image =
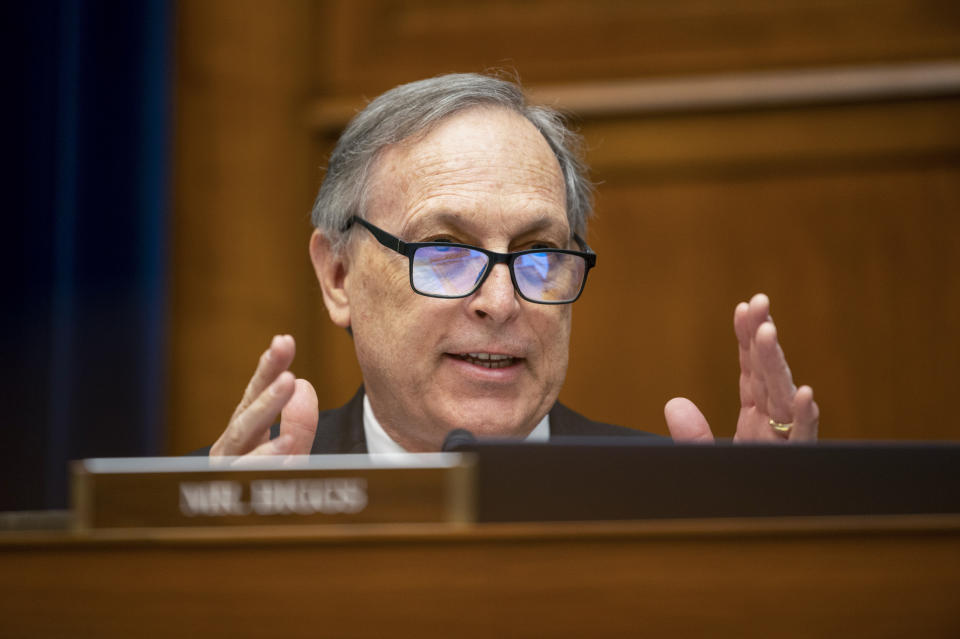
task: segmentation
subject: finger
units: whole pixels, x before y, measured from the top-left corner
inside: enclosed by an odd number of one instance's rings
[[[749,396],[752,401],[752,405],[763,412],[767,412],[768,398],[768,394],[757,347],[755,343],[750,352],[750,359],[752,368],[752,372],[747,383]],[[742,404],[742,408],[750,405]]]
[[[819,408],[814,400],[812,387],[802,386],[797,391],[793,399],[794,428],[791,434],[790,440],[800,442],[812,442],[817,441],[819,416]]]
[[[266,463],[266,468],[275,469],[288,466],[288,461],[298,457],[290,454],[288,450],[292,445],[292,438],[279,436],[262,444],[249,453],[239,457],[232,457],[228,467],[232,469],[238,469],[258,467],[263,468]]]
[[[748,307],[746,322],[750,343],[748,358],[751,373],[748,383],[748,389],[753,405],[765,411],[767,410],[768,396],[767,388],[762,373],[762,365],[758,351],[756,341],[757,332],[762,324],[771,320],[769,313],[769,300],[766,295],[759,293],[751,298]]]
[[[748,320],[749,304],[742,302],[736,306],[734,316],[734,328],[738,342],[738,353],[740,369],[739,388],[741,406],[753,406],[754,402],[750,386],[752,371],[750,363],[750,355],[751,337],[749,333]]]
[[[291,455],[296,441],[292,435],[282,434],[277,437],[262,444],[243,457],[237,460],[237,465],[242,465],[244,460],[262,456]]]
[[[210,455],[242,455],[251,451],[266,439],[269,428],[281,410],[294,394],[295,386],[294,376],[288,371],[284,371],[241,413],[237,415],[211,449]]]
[[[293,442],[290,452],[300,455],[309,454],[313,445],[319,416],[318,399],[315,389],[307,380],[297,378],[293,395],[281,411],[280,428],[280,434],[291,437]]]
[[[674,398],[667,402],[664,408],[664,413],[671,436],[676,442],[691,443],[712,443],[714,439],[706,419],[698,408],[690,400],[683,398]]]
[[[275,335],[269,347],[260,357],[257,367],[246,388],[243,397],[234,412],[233,417],[246,410],[281,373],[289,368],[295,356],[295,341],[291,335]]]
[[[752,335],[749,324],[749,313],[750,307],[748,303],[744,302],[740,302],[735,308],[734,319],[734,327],[738,342],[742,351],[748,351],[750,346]]]
[[[748,331],[750,338],[754,337],[761,324],[771,320],[770,311],[770,302],[768,297],[762,293],[758,293],[753,296],[750,301],[748,307]]]
[[[785,423],[794,421],[793,405],[796,388],[793,382],[792,375],[782,350],[778,342],[776,328],[772,322],[765,322],[758,328],[756,340],[757,361],[759,365],[758,377],[762,379],[767,397],[765,408],[768,415],[776,421]]]

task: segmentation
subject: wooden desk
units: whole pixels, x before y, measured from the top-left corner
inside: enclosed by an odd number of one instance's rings
[[[960,637],[960,516],[703,520],[576,524],[377,526],[119,531],[78,536],[63,532],[5,533],[0,539],[0,637],[81,637],[259,636],[282,637],[454,636],[458,637],[571,636]]]

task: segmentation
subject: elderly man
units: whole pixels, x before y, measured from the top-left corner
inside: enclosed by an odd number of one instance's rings
[[[556,403],[567,369],[572,309],[597,258],[584,241],[591,206],[590,187],[576,153],[578,140],[552,110],[527,104],[518,85],[483,75],[457,74],[402,85],[378,97],[354,118],[338,142],[314,208],[310,254],[331,321],[351,332],[365,383],[347,406],[319,414],[314,387],[288,372],[296,349],[291,336],[276,336],[264,354],[228,426],[209,452],[213,455],[418,451],[438,450],[450,430],[464,427],[479,436],[545,439],[551,436],[637,433],[629,429],[592,422]],[[766,296],[759,295],[736,308],[734,322],[740,349],[740,410],[736,440],[807,441],[816,439],[818,410],[809,387],[796,388],[777,340]],[[666,404],[665,415],[672,437],[685,441],[711,441],[711,430],[693,403],[677,397]],[[270,429],[279,412],[279,428]]]

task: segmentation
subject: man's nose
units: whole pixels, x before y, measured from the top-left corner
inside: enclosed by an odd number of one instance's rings
[[[481,286],[469,299],[469,309],[481,317],[488,317],[498,322],[504,322],[516,315],[520,308],[520,299],[516,292],[507,264],[498,264],[493,266],[492,270]]]

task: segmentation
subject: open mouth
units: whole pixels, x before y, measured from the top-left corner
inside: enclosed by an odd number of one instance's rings
[[[453,354],[452,356],[475,365],[493,369],[509,367],[519,362],[521,358],[512,357],[512,356],[487,353],[463,353],[461,354]]]

